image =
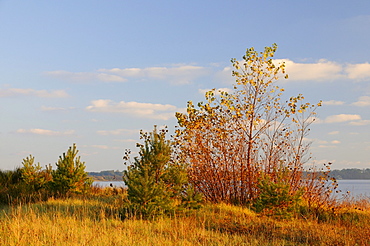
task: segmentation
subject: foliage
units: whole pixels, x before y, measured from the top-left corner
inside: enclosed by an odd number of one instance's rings
[[[282,181],[289,189],[289,194],[294,194],[307,184],[316,185],[318,181],[306,182],[303,176],[304,165],[310,158],[308,151],[310,143],[305,141],[310,125],[314,120],[315,110],[321,103],[316,104],[304,103],[304,97],[300,94],[283,102],[282,97],[283,89],[275,85],[275,81],[282,77],[287,78],[284,63],[277,64],[272,59],[277,48],[276,43],[271,47],[266,47],[263,52],[257,52],[252,48],[248,49],[241,62],[234,59],[230,60],[235,70],[232,74],[236,81],[233,92],[211,90],[205,94],[206,102],[201,102],[196,106],[189,100],[186,113],[176,113],[179,125],[176,131],[176,136],[175,140],[178,147],[178,152],[184,162],[189,164],[188,172],[190,181],[198,192],[202,192],[208,201],[241,204],[247,204],[253,202],[259,197],[261,190],[259,186],[261,178],[268,176],[272,183],[278,184]],[[279,180],[282,172],[284,172],[284,180]]]
[[[63,196],[67,196],[73,193],[84,193],[90,188],[92,183],[92,179],[88,177],[87,172],[85,172],[85,163],[80,161],[80,156],[77,157],[78,151],[75,144],[68,149],[68,151],[61,156],[60,155],[58,162],[56,163],[57,169],[52,171],[52,175],[53,179],[51,182],[51,186],[53,191],[56,195]]]
[[[42,189],[46,188],[47,184],[53,179],[52,174],[52,167],[47,165],[45,170],[42,170],[42,168],[38,162],[37,166],[34,162],[34,158],[35,159],[31,154],[30,156],[25,158],[22,163],[23,167],[20,169],[22,174],[22,179],[24,183],[28,185],[29,189],[36,192]]]
[[[20,198],[23,193],[23,192],[26,187],[21,183],[21,169],[19,168],[14,169],[16,170],[10,171],[4,171],[0,170],[0,204],[10,204],[16,201]]]
[[[23,168],[17,168],[12,171],[0,171],[0,204],[14,204],[31,202],[35,202],[44,199],[44,194],[41,190],[35,191],[35,188],[33,186],[26,183],[23,178]]]
[[[148,133],[140,132],[144,144],[136,144],[139,149],[139,157],[135,157],[133,163],[130,162],[129,151],[127,151],[124,159],[130,163],[127,170],[124,172],[123,179],[128,188],[128,199],[131,203],[131,209],[136,213],[146,218],[158,212],[171,211],[180,203],[186,189],[187,179],[186,171],[183,165],[171,159],[172,150],[170,141],[166,139],[167,128],[158,131],[155,125],[153,132]],[[198,197],[192,194],[192,198],[187,197],[189,205],[193,204],[191,199],[199,199],[199,194]]]
[[[4,171],[0,170],[0,182],[1,188],[8,188],[9,186],[20,182],[21,178],[21,169],[19,168],[17,168],[13,171]]]
[[[296,191],[292,191],[290,185],[284,181],[284,177],[280,177],[275,181],[271,180],[270,176],[264,176],[262,175],[258,185],[260,192],[259,197],[255,201],[253,205],[254,210],[259,213],[263,212],[262,213],[266,215],[271,215],[283,218],[289,218],[299,211],[300,202],[302,198],[303,189]],[[285,172],[281,172],[280,175]]]

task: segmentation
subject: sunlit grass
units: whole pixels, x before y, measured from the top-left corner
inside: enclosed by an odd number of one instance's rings
[[[358,205],[348,204],[333,213],[328,212],[323,218],[315,217],[298,217],[287,220],[278,219],[259,215],[246,208],[224,204],[212,205],[206,205],[198,210],[180,212],[175,215],[164,216],[149,220],[142,220],[133,218],[122,220],[120,216],[120,208],[124,202],[124,195],[115,193],[109,194],[110,190],[87,198],[51,199],[47,202],[9,207],[0,208],[0,245],[131,245],[292,245],[370,245],[370,210],[365,207],[359,208],[361,204],[366,205],[365,200]]]

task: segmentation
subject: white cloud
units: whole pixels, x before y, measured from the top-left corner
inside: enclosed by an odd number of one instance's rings
[[[64,131],[64,132],[48,130],[44,129],[40,129],[36,128],[34,129],[19,129],[15,132],[19,133],[34,134],[39,135],[56,136],[66,135],[70,135],[74,134],[74,131],[72,130]]]
[[[348,124],[355,126],[359,126],[370,125],[370,120],[362,120],[358,121],[351,122]]]
[[[370,96],[361,96],[357,102],[352,103],[352,105],[363,107],[364,106],[370,106]]]
[[[326,120],[325,118],[324,123],[337,123],[350,121],[361,120],[361,116],[356,114],[337,114],[339,115],[334,115],[326,117]]]
[[[231,84],[235,83],[235,80],[233,76],[232,75],[233,67],[229,66],[228,67],[224,67],[221,71],[216,71],[215,74],[215,80],[221,82],[225,84]]]
[[[110,100],[106,100],[100,99],[102,100],[96,100],[92,101],[90,106],[86,107],[87,111],[98,112],[121,113],[128,114],[140,117],[154,119],[167,120],[174,116],[175,112],[179,110],[178,108],[172,105],[168,104],[162,104],[142,103],[131,101],[133,102],[127,102],[121,101],[117,103]]]
[[[338,140],[329,141],[317,139],[310,141],[312,142],[316,143],[318,148],[334,148],[338,147],[336,145],[340,144],[341,142]]]
[[[186,65],[177,65],[170,67],[159,67],[137,68],[123,68],[103,69],[99,69],[95,72],[71,72],[62,70],[45,72],[46,75],[58,78],[79,82],[99,81],[108,82],[126,82],[129,78],[133,78],[145,80],[161,80],[169,82],[175,84],[186,84],[190,83],[195,79],[199,77],[203,76],[209,73],[208,68],[198,66]]]
[[[288,59],[275,59],[274,62],[276,64],[283,62],[285,62],[286,71],[289,76],[289,79],[294,80],[302,80],[321,81],[325,81],[337,79],[343,77],[341,73],[343,69],[342,65],[332,62],[323,59],[318,61],[317,63],[296,63]]]
[[[100,69],[97,71],[102,71],[107,72],[119,74],[122,76],[127,77],[145,77],[144,73],[143,75],[143,70],[145,69],[135,68],[128,68],[122,69],[118,68],[114,68],[112,69]]]
[[[97,131],[97,134],[102,135],[129,135],[137,133],[139,133],[139,130],[135,129],[118,129],[114,130],[103,130]]]
[[[210,74],[211,70],[214,74],[214,79],[218,81],[222,81],[228,84],[235,82],[232,76],[233,67],[229,66],[222,68],[213,66],[207,67],[180,64],[166,67],[129,68],[99,69],[93,72],[72,72],[61,70],[45,72],[46,75],[58,78],[80,82],[98,81],[109,82],[125,82],[129,79],[137,79],[146,81],[153,80],[160,80],[176,84],[187,84],[192,82],[198,78]],[[273,59],[276,65],[285,61],[286,71],[289,76],[289,81],[332,81],[338,79],[344,79],[361,80],[370,79],[370,63],[354,64],[341,64],[323,59],[313,63],[298,63],[288,59]],[[339,101],[330,101],[326,103],[330,103],[340,103]]]
[[[342,101],[331,100],[329,101],[323,101],[322,104],[325,105],[331,105],[335,106],[339,105],[343,105],[345,103]]]
[[[121,147],[114,147],[113,145],[113,147],[106,145],[91,145],[91,147],[104,150],[111,149],[115,150],[122,149]]]
[[[80,82],[86,82],[96,80],[107,82],[126,82],[128,78],[137,78],[146,80],[150,79],[159,80],[163,80],[169,82],[173,84],[187,84],[191,82],[195,79],[201,76],[208,74],[207,68],[202,67],[198,66],[186,65],[177,65],[179,66],[165,67],[159,67],[137,68],[122,68],[104,69],[100,69],[95,72],[70,72],[62,70],[55,71],[45,72],[46,75],[58,78],[70,80]]]
[[[128,80],[126,79],[116,75],[107,74],[103,73],[99,73],[101,74],[97,74],[97,78],[102,81],[107,82],[124,82]]]
[[[207,68],[198,66],[186,65],[179,65],[181,66],[165,67],[159,67],[137,68],[126,68],[122,69],[118,68],[110,69],[101,69],[97,71],[101,72],[110,73],[116,74],[124,78],[134,78],[149,79],[169,81],[170,83],[177,84],[186,84],[190,83],[195,79],[202,76],[208,74]]]
[[[330,135],[335,135],[339,134],[339,131],[333,131],[328,133]]]
[[[224,91],[228,93],[232,93],[233,91],[233,89],[229,88],[219,88],[217,89],[216,89],[215,93],[216,95],[221,93],[220,92],[220,91]],[[199,89],[198,92],[204,95],[205,93],[211,90],[212,89]]]
[[[25,89],[17,88],[8,88],[4,89],[0,89],[0,97],[4,97],[23,96],[32,96],[44,98],[63,98],[68,97],[68,94],[63,90],[53,90],[51,91],[43,90]]]
[[[49,76],[67,80],[78,82],[84,82],[97,81],[95,80],[106,82],[124,82],[127,80],[119,76],[104,73],[90,72],[72,72],[61,70],[57,70],[59,71],[51,71],[43,73]]]
[[[361,64],[348,64],[345,69],[346,73],[348,74],[348,78],[351,79],[358,80],[362,80],[369,79],[370,77],[370,64],[368,63],[363,63]]]
[[[66,111],[72,109],[74,109],[74,107],[65,108],[61,107],[52,107],[42,106],[41,109],[43,111],[60,111],[58,112],[62,111]]]
[[[106,145],[92,145],[92,147],[100,149],[108,149],[110,148]]]
[[[322,148],[336,148],[336,146],[332,145],[320,145],[317,147]]]
[[[136,139],[114,139],[113,141],[119,142],[132,143],[136,143],[139,141]]]
[[[162,80],[167,81],[174,84],[187,84],[191,82],[195,79],[204,75],[208,74],[208,69],[204,67],[188,65],[176,65],[178,66],[166,67],[159,67],[137,68],[122,68],[104,69],[100,69],[95,72],[72,72],[60,70],[56,71],[45,72],[46,75],[63,79],[75,81],[80,82],[87,82],[96,80],[100,81],[109,82],[126,82],[130,78],[135,78],[147,80]]]
[[[43,111],[63,111],[67,110],[65,108],[57,107],[50,107],[42,106],[41,109]]]
[[[303,81],[332,81],[338,79],[363,80],[370,79],[370,63],[352,64],[341,64],[323,59],[322,59],[315,63],[297,63],[288,59],[275,59],[274,61],[275,65],[285,61],[286,71],[289,76],[289,80]]]

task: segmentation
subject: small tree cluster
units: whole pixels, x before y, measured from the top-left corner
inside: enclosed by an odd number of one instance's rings
[[[18,202],[21,197],[23,192],[27,188],[25,184],[20,181],[22,181],[22,177],[21,169],[19,168],[14,169],[16,170],[10,171],[0,171],[0,204],[7,204],[15,202]]]
[[[131,151],[127,151],[124,157],[129,167],[124,172],[123,179],[128,188],[128,199],[131,204],[129,211],[148,219],[153,214],[173,211],[177,208],[182,206],[191,207],[197,206],[201,199],[200,195],[195,193],[189,188],[188,183],[186,169],[182,164],[177,162],[172,159],[172,149],[171,142],[166,139],[167,129],[158,130],[155,126],[153,132],[148,133],[141,131],[140,134],[144,144],[137,144],[139,151],[139,156],[134,158],[132,163],[129,157]]]
[[[318,183],[316,178],[307,179],[304,175],[304,165],[310,158],[308,151],[310,143],[305,141],[310,125],[314,120],[315,110],[322,103],[312,104],[303,102],[304,98],[301,94],[290,98],[284,102],[282,98],[283,89],[275,85],[275,81],[281,78],[287,78],[284,63],[277,64],[272,59],[277,48],[275,43],[272,47],[266,47],[263,52],[257,52],[252,48],[248,49],[242,61],[231,60],[234,70],[232,74],[235,78],[236,82],[234,89],[231,93],[214,89],[205,93],[206,103],[200,102],[195,106],[190,100],[187,107],[187,113],[176,113],[179,125],[176,134],[176,143],[183,161],[188,164],[188,172],[190,181],[209,201],[239,204],[250,204],[260,200],[260,195],[272,188],[277,189],[283,188],[290,196],[294,197],[304,189],[313,190]]]
[[[84,163],[80,161],[80,157],[77,157],[78,151],[75,144],[65,153],[59,157],[56,170],[52,170],[51,164],[47,166],[43,170],[39,163],[35,164],[35,158],[31,155],[23,159],[22,166],[14,171],[0,171],[0,203],[6,204],[24,202],[32,202],[44,200],[51,196],[56,196],[65,197],[71,194],[80,193],[85,193],[90,187],[93,181],[86,175]]]

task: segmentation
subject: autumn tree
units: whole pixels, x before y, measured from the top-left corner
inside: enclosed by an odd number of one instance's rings
[[[277,48],[275,43],[270,47],[266,47],[263,52],[257,52],[253,48],[247,49],[242,61],[231,59],[234,70],[231,75],[236,79],[231,93],[214,89],[205,93],[206,102],[201,102],[195,105],[189,100],[186,113],[176,113],[179,126],[176,131],[176,140],[179,155],[188,165],[189,178],[198,191],[202,192],[207,199],[214,202],[225,202],[239,204],[246,204],[255,201],[261,192],[261,184],[265,178],[270,182],[288,185],[288,192],[293,195],[300,191],[306,181],[303,177],[304,165],[310,157],[308,151],[310,143],[305,141],[310,125],[314,121],[315,110],[320,104],[303,103],[304,97],[300,94],[285,101],[281,99],[284,88],[279,88],[275,82],[279,79],[287,78],[284,63],[277,63],[272,59]]]

